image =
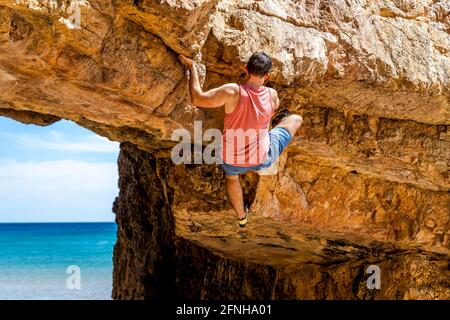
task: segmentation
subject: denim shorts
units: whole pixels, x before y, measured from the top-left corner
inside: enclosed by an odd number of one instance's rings
[[[292,138],[288,130],[284,128],[280,127],[276,127],[269,131],[270,146],[268,153],[268,158],[262,163],[258,165],[254,166],[248,166],[244,167],[240,166],[235,166],[224,163],[220,165],[227,176],[232,176],[242,174],[249,171],[255,171],[267,168],[271,166],[278,158],[290,142]]]

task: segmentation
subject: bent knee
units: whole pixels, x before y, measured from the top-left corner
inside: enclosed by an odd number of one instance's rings
[[[295,132],[299,129],[303,122],[303,120],[302,116],[295,114],[293,114],[289,116],[289,122],[293,123],[292,124],[292,128],[295,135]]]
[[[289,116],[295,124],[299,126],[300,127],[303,121],[303,120],[302,116],[295,114],[293,114]]]

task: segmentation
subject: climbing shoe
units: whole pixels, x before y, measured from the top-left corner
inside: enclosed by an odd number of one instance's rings
[[[290,115],[291,115],[290,111],[287,109],[281,109],[277,114],[272,120],[272,127],[274,127],[278,124],[279,124],[281,120]]]
[[[250,207],[248,203],[244,201],[244,205],[245,217],[241,219],[239,219],[239,225],[241,228],[246,226],[246,225],[248,221],[248,214],[250,210]]]

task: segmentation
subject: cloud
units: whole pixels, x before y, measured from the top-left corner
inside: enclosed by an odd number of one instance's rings
[[[54,151],[75,152],[102,153],[118,153],[119,143],[110,141],[106,138],[92,134],[77,136],[68,136],[54,130],[52,130],[44,135],[17,134],[8,132],[4,132],[0,133],[1,137],[10,141],[16,145],[28,150],[33,149]]]
[[[17,221],[21,220],[44,221],[90,221],[107,220],[112,221],[114,216],[111,211],[112,203],[118,193],[117,180],[118,182],[117,164],[113,162],[98,162],[94,163],[74,160],[36,161],[17,162],[2,160],[0,164],[0,221]]]
[[[89,221],[113,221],[112,204],[118,192],[117,156],[119,152],[119,143],[110,141],[69,121],[62,120],[49,127],[40,127],[29,125],[25,125],[0,117],[0,222]]]

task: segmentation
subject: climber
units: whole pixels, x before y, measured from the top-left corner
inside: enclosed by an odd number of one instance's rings
[[[265,52],[257,52],[252,54],[245,66],[245,80],[240,84],[228,83],[216,88],[203,92],[200,83],[194,61],[182,55],[178,56],[180,60],[188,69],[190,74],[189,83],[190,95],[192,104],[204,108],[215,108],[224,106],[224,125],[221,152],[220,156],[222,161],[221,166],[225,174],[226,188],[230,200],[239,220],[239,226],[244,227],[248,222],[249,204],[244,202],[242,189],[239,179],[239,175],[249,171],[258,171],[269,167],[273,165],[282,152],[290,142],[303,122],[301,115],[292,114],[286,109],[281,110],[272,120],[272,128],[269,132],[271,119],[280,105],[277,91],[263,85],[269,77],[269,73],[272,67],[272,60]]]

